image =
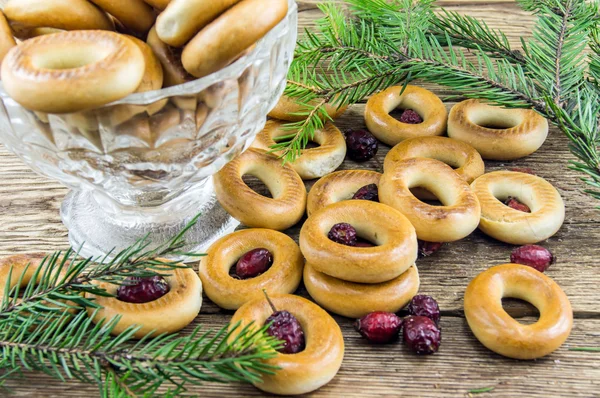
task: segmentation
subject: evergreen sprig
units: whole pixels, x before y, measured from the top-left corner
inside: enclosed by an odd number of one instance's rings
[[[25,284],[22,276],[11,289],[12,268],[0,304],[0,385],[24,370],[41,371],[61,380],[74,379],[97,384],[103,397],[153,396],[159,389],[168,396],[176,396],[185,391],[187,385],[205,382],[258,382],[262,374],[272,373],[276,369],[264,362],[275,355],[280,342],[267,335],[264,327],[229,325],[215,331],[204,331],[200,325],[187,335],[164,335],[153,337],[149,334],[138,341],[130,341],[140,326],[132,326],[116,336],[111,335],[119,319],[114,317],[94,324],[83,307],[99,308],[87,294],[112,296],[93,282],[101,281],[122,285],[132,276],[144,277],[167,273],[181,266],[177,261],[165,260],[163,256],[190,255],[195,253],[182,253],[185,232],[197,222],[197,217],[180,233],[168,242],[154,249],[148,249],[150,243],[146,237],[109,259],[79,259],[76,252],[56,253],[47,257],[33,271],[31,281]]]
[[[598,113],[593,113],[597,106],[594,101],[600,94],[600,44],[598,0],[519,0],[520,7],[536,15],[537,20],[530,39],[522,39],[522,50],[513,49],[505,35],[499,30],[490,28],[481,20],[440,9],[436,14],[431,0],[347,0],[348,8],[330,2],[318,5],[325,15],[318,23],[316,31],[308,31],[298,44],[296,55],[289,74],[286,94],[302,104],[303,121],[286,125],[291,132],[272,148],[287,161],[293,161],[320,127],[329,119],[323,108],[326,103],[343,106],[360,102],[380,90],[394,84],[406,84],[414,78],[450,87],[460,97],[483,99],[492,104],[512,108],[532,108],[561,128],[571,141],[570,149],[578,159],[571,167],[585,174],[584,181],[593,188],[587,192],[597,198],[600,184],[600,169],[598,143]],[[588,56],[585,50],[588,44],[592,51]]]

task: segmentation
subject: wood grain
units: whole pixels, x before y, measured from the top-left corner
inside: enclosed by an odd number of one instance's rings
[[[466,396],[469,390],[485,387],[496,387],[492,392],[481,396],[513,397],[517,395],[546,397],[553,396],[576,396],[587,397],[600,395],[600,354],[569,351],[570,346],[600,346],[600,279],[598,250],[600,214],[595,208],[598,204],[582,193],[583,186],[577,173],[567,168],[573,158],[568,151],[566,138],[554,128],[548,140],[540,151],[525,159],[510,163],[486,162],[487,170],[495,170],[510,167],[530,167],[560,190],[567,207],[566,223],[558,234],[543,244],[554,252],[559,261],[546,273],[561,285],[571,300],[576,318],[573,331],[565,346],[546,358],[535,361],[517,361],[505,359],[485,349],[472,335],[463,317],[462,300],[465,287],[474,276],[492,265],[508,262],[512,247],[493,240],[478,232],[460,242],[447,245],[439,252],[418,262],[422,283],[421,292],[434,295],[440,303],[443,313],[443,343],[439,353],[429,357],[418,357],[411,354],[400,344],[385,346],[367,345],[352,329],[352,320],[336,317],[343,330],[346,344],[346,354],[342,369],[334,381],[312,395],[337,397],[366,396],[421,396],[433,397]],[[0,256],[17,252],[50,251],[68,248],[67,232],[60,219],[59,208],[67,189],[58,183],[37,175],[0,145]],[[502,28],[513,45],[518,46],[520,37],[529,35],[533,18],[510,1],[443,0],[437,3],[450,9],[485,19],[491,27]],[[80,397],[97,396],[97,388],[75,382],[61,383],[44,375],[29,373],[23,378],[11,381],[8,385],[17,397]],[[210,397],[235,396],[260,396],[261,392],[249,386],[208,384],[190,389],[190,394]],[[195,322],[219,328],[229,320],[232,312],[222,310],[206,299],[201,313]],[[336,124],[343,130],[363,126],[364,105],[353,106]],[[319,15],[315,0],[300,1],[300,28],[313,26]],[[535,308],[512,300],[504,306],[511,315],[529,321],[536,313]],[[341,168],[380,169],[388,147],[382,146],[376,159],[362,164],[346,161]],[[424,84],[442,96],[448,94],[441,88]],[[298,226],[287,231],[297,240]],[[302,286],[297,293],[308,296]]]

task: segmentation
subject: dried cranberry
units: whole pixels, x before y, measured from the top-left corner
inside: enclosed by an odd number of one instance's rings
[[[525,167],[514,167],[509,169],[511,170],[509,171],[525,173],[527,174],[536,175],[536,174],[533,170],[533,169]]]
[[[403,338],[408,347],[417,354],[432,354],[438,351],[441,341],[441,332],[436,325],[430,318],[422,316],[409,316],[403,320]]]
[[[117,296],[118,300],[130,303],[136,303],[138,304],[150,302],[160,298],[169,292],[170,288],[165,279],[162,276],[156,275],[155,276],[143,278],[135,277],[130,277],[126,279],[126,284],[121,286],[117,290]]]
[[[431,255],[440,250],[443,245],[443,243],[439,242],[430,242],[426,241],[418,240],[418,252],[420,257],[426,257]]]
[[[541,272],[547,270],[549,266],[555,262],[555,258],[551,252],[546,248],[536,245],[525,245],[514,250],[511,254],[511,262],[514,263],[530,266]]]
[[[517,199],[513,197],[509,197],[505,202],[506,206],[510,207],[511,208],[522,212],[531,213],[531,211],[529,207],[525,204],[521,202]]]
[[[398,339],[400,330],[402,325],[402,319],[393,313],[379,311],[368,314],[355,322],[354,326],[357,331],[370,342],[379,343],[388,343]]]
[[[419,124],[423,122],[422,118],[418,113],[413,110],[409,109],[405,110],[404,110],[399,119],[400,122],[408,124]]]
[[[378,153],[378,141],[369,131],[363,130],[352,130],[346,133],[346,143],[348,156],[353,160],[359,162],[363,162],[371,159]]]
[[[266,248],[257,248],[246,253],[239,259],[236,265],[235,270],[236,275],[241,279],[245,279],[257,277],[268,270],[271,266],[273,262],[273,256]]]
[[[415,295],[411,301],[408,305],[407,310],[410,315],[420,316],[424,316],[434,321],[436,325],[439,325],[440,315],[440,309],[438,304],[436,300],[429,296],[425,295]]]
[[[357,233],[354,227],[347,223],[338,223],[333,226],[330,230],[328,234],[328,238],[333,241],[337,243],[349,246],[355,246],[357,242]]]
[[[267,329],[267,334],[282,341],[283,345],[278,351],[285,354],[294,354],[303,351],[305,347],[305,337],[302,327],[296,317],[287,311],[277,311],[274,305],[269,298],[265,290],[263,290],[266,298],[273,311],[273,313],[265,320],[265,325],[269,325]]]
[[[378,187],[376,184],[370,184],[360,188],[353,196],[352,199],[365,200],[379,202]]]

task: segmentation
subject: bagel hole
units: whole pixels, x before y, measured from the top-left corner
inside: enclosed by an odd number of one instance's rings
[[[411,108],[406,108],[399,106],[390,112],[390,116],[399,121],[400,121],[404,112],[408,110],[414,112],[418,114],[422,121],[419,123],[410,123],[413,124],[420,124],[425,119],[421,112]]]
[[[243,176],[242,175],[242,179],[247,186],[255,192],[260,195],[264,196],[268,198],[273,198],[272,193],[264,182],[259,178],[251,174],[247,174]]]
[[[539,319],[540,315],[539,310],[535,306],[528,302],[520,299],[508,297],[504,297],[502,300],[502,304],[503,308],[507,313],[521,324],[528,325],[536,323]]]
[[[33,56],[32,61],[33,65],[39,69],[62,70],[81,68],[91,64],[97,63],[103,59],[108,55],[108,51],[73,51],[73,48],[69,47],[67,48],[53,48],[51,52],[41,52]]]
[[[479,118],[475,117],[472,117],[472,122],[481,127],[494,130],[501,130],[508,129],[516,127],[519,123],[516,121],[506,117],[485,115]]]
[[[496,199],[506,206],[514,209],[522,211],[527,213],[531,213],[531,204],[525,201],[521,200],[518,196],[506,195],[495,195]],[[516,206],[512,203],[509,202],[516,201]],[[525,208],[519,205],[525,205]]]
[[[320,144],[314,141],[310,140],[305,147],[305,149],[311,149],[315,148],[320,147]]]
[[[444,203],[437,197],[438,196],[426,188],[420,186],[410,187],[410,192],[417,198],[421,201],[429,205],[434,206],[444,206]]]
[[[357,238],[357,242],[355,247],[364,248],[374,247],[379,246],[377,243],[370,239],[365,238],[362,236],[358,235]]]

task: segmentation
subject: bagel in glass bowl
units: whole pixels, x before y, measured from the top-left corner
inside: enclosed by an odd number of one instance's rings
[[[0,82],[0,141],[34,170],[39,173],[59,181],[71,189],[61,205],[61,217],[69,232],[69,241],[73,248],[82,247],[81,256],[101,256],[112,250],[127,247],[148,234],[152,244],[157,245],[172,237],[200,213],[199,220],[186,236],[189,251],[201,251],[223,235],[234,230],[238,224],[216,201],[211,176],[250,145],[254,138],[264,127],[268,113],[276,104],[284,89],[297,38],[297,6],[294,0],[289,0],[288,15],[238,59],[226,67],[208,76],[179,85],[158,90],[132,94],[118,101],[96,108],[75,113],[51,114],[30,111],[13,100]]]

